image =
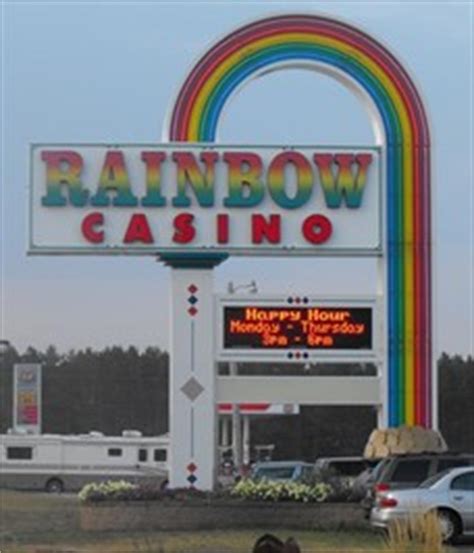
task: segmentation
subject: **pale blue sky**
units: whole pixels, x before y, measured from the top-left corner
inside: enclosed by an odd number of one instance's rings
[[[462,354],[472,352],[473,319],[472,282],[472,8],[471,3],[441,2],[266,2],[172,3],[146,2],[2,2],[3,66],[2,166],[3,336],[21,349],[31,344],[41,348],[53,342],[62,350],[89,346],[100,347],[113,344],[167,347],[169,271],[151,258],[26,257],[28,165],[29,142],[142,142],[159,142],[166,112],[177,89],[197,58],[218,38],[252,19],[283,12],[319,12],[340,17],[365,29],[392,49],[414,76],[428,105],[434,140],[434,194],[436,202],[436,267],[439,349]],[[269,75],[248,85],[229,106],[218,131],[223,143],[373,144],[372,130],[364,110],[352,93],[324,75],[294,70]],[[372,261],[312,260],[266,260],[237,258],[226,262],[216,272],[216,289],[223,291],[229,279],[240,284],[255,279],[262,292],[299,292],[329,294],[374,293],[375,273]]]

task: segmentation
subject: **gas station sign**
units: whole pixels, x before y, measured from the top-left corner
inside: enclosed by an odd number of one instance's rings
[[[13,426],[15,431],[25,431],[29,433],[37,434],[41,433],[41,393],[42,371],[41,364],[31,363],[20,363],[14,365],[14,377],[13,390],[14,394],[13,409]]]

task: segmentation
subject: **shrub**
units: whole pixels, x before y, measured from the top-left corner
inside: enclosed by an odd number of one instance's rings
[[[328,485],[331,491],[327,500],[334,502],[343,502],[354,501],[353,497],[353,479],[342,477],[331,470],[323,469],[315,473],[308,479],[307,483],[313,486],[322,483]]]
[[[231,491],[232,496],[240,497],[245,499],[269,501],[291,501],[308,503],[321,502],[325,501],[331,493],[331,487],[324,483],[317,483],[312,485],[296,482],[283,482],[271,481],[264,479],[256,481],[251,479],[244,479],[237,483]]]
[[[96,502],[108,500],[124,500],[131,499],[138,486],[129,482],[121,480],[122,481],[109,481],[94,483],[89,483],[82,488],[78,495],[79,499],[84,502]]]
[[[105,481],[107,482],[90,483],[83,487],[78,496],[81,501],[87,503],[91,503],[105,501],[150,501],[167,499],[181,501],[205,500],[215,495],[208,492],[204,492],[196,489],[164,489],[160,486],[151,484],[134,484],[124,481]]]
[[[108,481],[104,482],[87,484],[79,493],[79,498],[82,502],[91,503],[105,501],[138,501],[173,500],[181,502],[194,501],[202,502],[229,498],[228,492],[206,492],[195,489],[170,489],[164,490],[152,485],[134,484],[123,481]],[[330,486],[324,483],[319,483],[311,485],[298,482],[277,482],[264,480],[256,481],[244,479],[234,486],[230,493],[230,497],[255,500],[276,501],[290,501],[312,503],[325,501],[331,494],[332,490]]]

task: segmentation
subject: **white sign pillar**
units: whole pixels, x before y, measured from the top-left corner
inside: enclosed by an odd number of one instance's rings
[[[172,266],[171,305],[170,391],[170,431],[171,435],[170,466],[170,488],[192,487],[204,490],[213,490],[216,478],[217,414],[216,398],[216,368],[214,350],[215,309],[213,303],[213,275],[212,264],[191,265],[187,262],[163,259]]]

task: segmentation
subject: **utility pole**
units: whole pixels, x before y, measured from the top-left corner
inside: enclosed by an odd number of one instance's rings
[[[250,415],[243,415],[243,437],[242,441],[243,445],[243,463],[247,468],[250,464]]]
[[[232,446],[234,466],[239,475],[241,473],[242,463],[242,442],[241,423],[240,408],[238,403],[232,403]],[[238,364],[232,361],[229,365],[230,376],[238,376]]]
[[[232,406],[232,449],[234,466],[240,476],[242,474],[243,454],[242,432],[240,408],[238,404],[234,403]],[[247,290],[251,293],[257,293],[258,289],[255,281],[252,281],[248,284],[234,286],[233,282],[229,282],[228,285],[227,290],[229,294],[233,294],[242,289]],[[229,372],[231,377],[238,376],[238,362],[229,362]]]

